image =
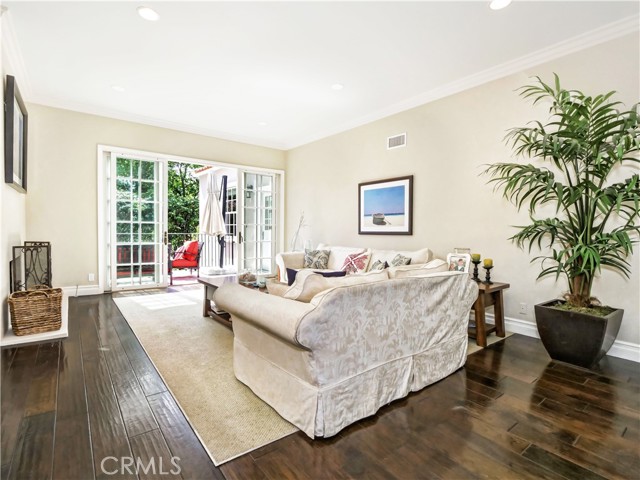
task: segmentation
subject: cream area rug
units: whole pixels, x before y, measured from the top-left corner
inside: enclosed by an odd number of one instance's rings
[[[287,422],[234,376],[232,352],[233,335],[231,330],[215,321],[202,316],[203,291],[199,288],[180,292],[161,293],[113,298],[115,302],[184,412],[215,464],[219,465],[232,459],[297,431],[296,427]]]
[[[201,286],[192,289],[175,292],[165,292],[161,290],[120,294],[113,299],[162,377],[216,465],[219,465],[297,431],[295,427],[282,418],[247,387],[235,378],[233,370],[233,334],[230,329],[211,319],[202,316],[203,293]],[[481,350],[473,339],[469,339],[468,355]],[[488,338],[489,345],[504,339],[491,334]]]

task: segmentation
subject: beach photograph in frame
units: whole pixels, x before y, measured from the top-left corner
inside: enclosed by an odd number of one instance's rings
[[[28,116],[26,108],[21,96],[14,77],[8,74],[6,78],[5,99],[5,182],[9,184],[17,190],[21,192],[26,192],[27,186],[27,123]]]
[[[359,197],[359,213],[358,234],[367,234],[412,235],[413,184],[413,175],[382,180],[360,183],[358,187]]]

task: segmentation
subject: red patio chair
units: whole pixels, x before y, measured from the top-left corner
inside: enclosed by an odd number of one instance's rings
[[[204,242],[192,241],[185,241],[182,247],[179,247],[173,254],[171,245],[168,246],[169,259],[168,264],[168,273],[170,277],[170,285],[173,285],[173,280],[172,273],[173,269],[190,269],[192,275],[193,269],[196,269],[198,278],[199,276],[199,262],[202,249]]]

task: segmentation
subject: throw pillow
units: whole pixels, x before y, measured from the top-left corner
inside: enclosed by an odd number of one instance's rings
[[[374,271],[383,270],[389,267],[389,264],[385,261],[377,260],[370,266],[369,271]]]
[[[320,274],[324,277],[328,278],[329,277],[342,277],[346,275],[345,271],[318,271],[313,272],[316,273]]]
[[[304,268],[323,269],[327,269],[328,262],[330,253],[330,250],[305,250],[304,262],[303,266]]]
[[[365,252],[361,253],[348,254],[343,265],[342,270],[349,274],[353,274],[360,273],[366,271],[369,259],[369,252]]]
[[[198,241],[188,241],[184,243],[184,248],[185,246],[186,250],[183,254],[184,259],[191,261],[193,261],[196,259],[198,252]]]
[[[289,268],[286,268],[288,286],[290,286],[294,283],[298,270]]]
[[[400,254],[397,254],[392,260],[390,265],[395,267],[398,266],[405,265],[409,265],[411,261],[411,258],[409,257],[404,256]]]
[[[186,250],[186,246],[183,245],[176,250],[173,257],[173,260],[179,260],[186,259],[184,255],[187,249]]]

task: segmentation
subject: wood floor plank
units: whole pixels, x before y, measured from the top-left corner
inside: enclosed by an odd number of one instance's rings
[[[11,462],[11,458],[18,435],[19,429],[25,409],[27,396],[29,392],[38,350],[38,345],[29,345],[17,349],[8,373],[2,376],[2,388],[0,388],[0,402],[2,413],[0,417],[0,458],[3,465]]]
[[[28,478],[39,479],[48,479],[52,477],[53,443],[55,420],[55,412],[50,412],[37,415],[25,416],[21,422],[19,435],[9,474],[9,479],[23,480]]]
[[[116,393],[129,438],[159,428],[148,402],[132,370],[119,374],[111,375],[114,388]]]
[[[173,455],[180,458],[183,478],[188,479],[207,478],[220,480],[224,478],[219,470],[215,467],[172,396],[167,391],[147,398],[169,448]]]
[[[79,341],[73,341],[67,340],[60,343],[60,349],[58,388],[57,416],[59,420],[83,413],[86,414],[88,410],[85,387],[85,382],[81,348]]]
[[[601,480],[605,478],[587,469],[581,467],[545,450],[535,445],[532,445],[522,454],[527,458],[539,464],[565,478],[572,478],[588,480]]]
[[[159,430],[154,430],[131,438],[131,445],[136,463],[137,474],[141,480],[182,479],[180,461],[177,457],[172,456],[168,448],[162,435]]]
[[[95,478],[95,469],[93,461],[90,432],[89,427],[88,412],[76,414],[56,419],[53,464],[53,479],[58,480],[80,479],[90,480]]]
[[[58,373],[59,369],[58,364],[59,360],[60,342],[55,342],[39,344],[39,347],[33,374],[32,380],[26,400],[25,415],[38,415],[43,413],[56,411]]]
[[[123,458],[132,456],[127,434],[110,378],[106,364],[102,357],[85,359],[84,364],[87,383],[87,393],[90,427],[96,477],[104,477],[104,473],[100,469],[101,462],[107,457]],[[136,478],[135,476],[124,478]]]

